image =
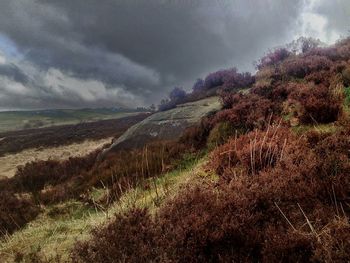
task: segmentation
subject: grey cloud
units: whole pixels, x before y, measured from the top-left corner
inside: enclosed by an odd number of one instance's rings
[[[31,78],[30,82],[8,69],[2,71],[0,66],[0,74],[8,77],[12,76],[13,80],[28,87],[31,91],[31,99],[24,98],[22,107],[56,107],[60,105],[87,105],[96,106],[104,104],[125,103],[132,106],[157,102],[175,85],[184,85],[188,89],[196,78],[205,76],[208,72],[221,68],[235,66],[243,70],[253,70],[252,62],[262,55],[268,48],[285,43],[293,39],[295,30],[298,26],[298,20],[305,4],[312,0],[215,0],[194,0],[190,1],[174,0],[108,0],[104,1],[90,0],[2,0],[0,4],[0,32],[12,40],[26,61],[36,73],[26,73],[26,67],[15,65]],[[326,16],[333,16],[340,11],[336,9],[331,12],[325,7],[326,0],[319,0],[319,13]],[[62,77],[61,84],[46,88],[48,76],[56,80]],[[328,25],[343,30],[344,25],[340,22]],[[89,89],[92,82],[94,87]],[[344,4],[346,0],[338,2]],[[8,94],[7,100],[11,100]]]
[[[28,76],[23,72],[20,68],[13,64],[0,64],[0,75],[7,76],[7,77],[12,79],[17,82],[23,83],[27,83],[29,80]]]

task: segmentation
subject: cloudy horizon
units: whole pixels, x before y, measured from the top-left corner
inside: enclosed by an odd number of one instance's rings
[[[241,71],[254,71],[253,62],[260,58],[268,49],[288,43],[302,36],[316,38],[328,44],[334,43],[339,38],[348,36],[350,27],[350,3],[345,0],[328,1],[324,0],[218,0],[214,1],[204,0],[143,0],[110,0],[101,2],[96,0],[46,0],[2,0],[0,6],[0,110],[11,109],[77,108],[92,107],[128,107],[147,106],[153,103],[157,104],[175,86],[182,86],[189,91],[196,79],[216,70],[235,66]]]

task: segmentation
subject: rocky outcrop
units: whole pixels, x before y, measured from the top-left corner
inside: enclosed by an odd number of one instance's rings
[[[218,97],[211,97],[201,100],[187,103],[179,105],[175,108],[164,112],[158,112],[152,115],[128,129],[124,134],[114,141],[111,147],[107,149],[105,153],[115,150],[122,149],[139,148],[152,141],[167,140],[171,140],[178,139],[186,128],[200,122],[201,118],[207,115],[211,112],[214,112],[222,108]]]

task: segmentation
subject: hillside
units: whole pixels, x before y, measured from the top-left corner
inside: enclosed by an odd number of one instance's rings
[[[350,258],[350,127],[350,91],[350,39],[344,39],[331,46],[322,48],[312,45],[305,38],[302,51],[280,48],[268,52],[257,64],[257,74],[241,73],[235,68],[210,73],[190,94],[181,94],[164,103],[166,109],[141,120],[116,139],[103,158],[98,158],[104,150],[99,149],[86,155],[62,160],[44,160],[28,163],[18,168],[15,176],[0,181],[0,201],[0,227],[3,238],[0,243],[0,259],[9,262],[113,262],[348,262]]]
[[[69,125],[59,125],[45,128],[27,129],[15,131],[3,132],[0,133],[0,157],[9,153],[17,153],[27,149],[45,147],[55,147],[84,141],[85,140],[95,140],[112,137],[118,137],[122,134],[131,126],[146,118],[150,114],[146,113],[142,113],[115,119],[103,120],[92,122],[88,122]]]
[[[209,98],[177,105],[176,108],[165,111],[155,113],[144,120],[136,124],[127,130],[123,135],[119,137],[107,151],[111,151],[121,149],[139,148],[144,146],[148,143],[152,141],[177,140],[183,133],[185,129],[199,123],[202,117],[215,112],[221,109],[221,105],[218,97],[209,97]]]
[[[83,122],[92,122],[100,120],[113,119],[136,115],[140,113],[135,110],[128,110],[120,109],[106,108],[104,109],[62,109],[26,111],[0,111],[0,133],[10,131],[26,129],[40,128],[61,125],[75,124]]]

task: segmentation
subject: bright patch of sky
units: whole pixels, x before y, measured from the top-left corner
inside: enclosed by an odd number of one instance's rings
[[[312,37],[318,39],[327,44],[331,44],[338,40],[341,35],[341,33],[334,30],[329,30],[328,26],[329,22],[328,18],[321,14],[317,13],[317,9],[322,0],[304,0],[303,8],[300,16],[299,23],[300,26],[296,34],[298,37],[305,36]]]
[[[17,49],[15,44],[9,39],[7,37],[0,33],[0,64],[5,62],[7,57],[13,58],[14,57],[18,57],[20,54]],[[3,60],[4,58],[5,60]]]

